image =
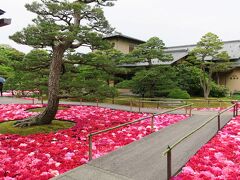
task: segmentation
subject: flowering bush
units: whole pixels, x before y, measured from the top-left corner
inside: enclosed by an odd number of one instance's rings
[[[177,176],[172,179],[177,180],[198,180],[202,179],[231,180],[235,180],[240,179],[240,116],[236,116],[238,117],[232,119],[218,134],[199,150],[195,156],[193,156],[182,170],[182,172]]]
[[[3,96],[7,96],[8,97],[13,96],[11,92],[3,92]]]
[[[98,131],[104,129],[124,123],[139,118],[149,116],[145,114],[129,112],[104,108],[85,106],[71,106],[70,108],[58,111],[56,118],[62,120],[70,120],[76,123],[74,127],[56,132],[57,133],[41,134],[37,134],[24,136],[9,134],[8,135],[0,134],[0,179],[9,180],[18,179],[22,180],[29,179],[48,179],[63,173],[87,162],[88,160],[88,144],[87,135],[92,132]],[[93,139],[93,154],[95,158],[107,153],[141,138],[151,133],[150,120],[146,120],[126,127],[95,136]],[[42,107],[42,105],[18,105],[10,104],[8,105],[0,105],[0,122],[11,120],[19,120],[37,114],[36,113],[24,111],[33,108]],[[154,132],[162,128],[177,122],[186,118],[186,115],[177,115],[163,114],[155,118]]]

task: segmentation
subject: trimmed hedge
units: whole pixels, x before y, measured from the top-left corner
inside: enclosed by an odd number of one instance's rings
[[[179,89],[180,88],[175,88],[177,89],[172,89],[168,95],[169,98],[180,99],[190,99],[190,96],[187,91]]]
[[[213,97],[217,97],[217,98],[221,97],[225,97],[228,93],[228,89],[222,85],[218,85],[215,83],[213,83],[212,86],[212,88],[210,92],[210,96]]]

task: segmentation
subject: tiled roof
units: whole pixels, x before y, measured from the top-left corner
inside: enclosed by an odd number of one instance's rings
[[[128,36],[118,33],[110,35],[104,37],[104,39],[119,38],[121,38],[129,40],[136,41],[140,43],[145,43],[145,41],[141,40]]]
[[[233,41],[224,41],[223,49],[220,51],[226,51],[229,55],[231,60],[232,59],[239,59],[240,57],[240,40],[235,40]],[[195,48],[197,46],[195,45],[185,45],[181,46],[176,46],[168,47],[165,49],[173,52],[181,50],[187,50],[189,52]]]

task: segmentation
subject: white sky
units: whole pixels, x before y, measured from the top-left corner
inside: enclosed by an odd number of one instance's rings
[[[151,37],[156,36],[163,40],[167,46],[193,44],[200,40],[201,36],[208,32],[212,32],[218,35],[223,41],[240,39],[240,29],[239,14],[240,0],[167,0],[118,0],[113,7],[105,9],[105,14],[111,25],[116,28],[117,31],[129,36],[144,40],[148,39]],[[34,15],[25,10],[24,4],[33,1],[31,0],[0,0],[1,2],[0,9],[3,9],[7,13],[0,17],[12,18],[12,25],[0,28],[0,44],[8,44],[20,50],[25,52],[29,51],[29,47],[17,45],[12,41],[8,39],[8,36],[21,29],[31,22]]]

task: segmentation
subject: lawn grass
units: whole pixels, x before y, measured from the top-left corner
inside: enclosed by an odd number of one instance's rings
[[[67,121],[54,120],[53,119],[52,124],[48,125],[35,126],[23,128],[15,127],[13,126],[16,121],[12,121],[4,122],[0,123],[0,134],[16,134],[20,135],[25,136],[32,134],[45,133],[55,132],[59,130],[70,128],[74,126],[75,124],[75,123]]]
[[[185,101],[189,104],[191,103],[195,104],[192,106],[195,108],[214,108],[221,107],[223,108],[228,107],[232,104],[230,102],[226,102],[210,101],[213,100],[233,100],[230,98],[218,98],[220,99],[213,98],[209,98],[210,100],[209,102],[205,99],[201,97],[193,97],[195,98],[188,99]],[[153,101],[151,102],[144,102],[140,103],[141,107],[155,108],[159,107],[160,108],[173,108],[179,106],[181,104],[178,105],[169,105],[171,104],[167,105],[163,103],[157,103],[158,100],[161,99],[161,100],[166,99],[166,101],[170,100],[172,99],[167,98],[151,98],[149,99],[147,98],[143,101]],[[135,97],[128,96],[124,96],[122,97],[118,97],[114,99],[114,104],[125,105],[130,105],[130,103],[131,99],[133,103],[132,105],[136,107],[140,106],[139,105],[139,100],[142,100],[140,97],[133,96]],[[107,98],[102,102],[107,103],[113,103],[113,101],[111,98]],[[183,105],[186,103],[182,103],[181,105]]]

